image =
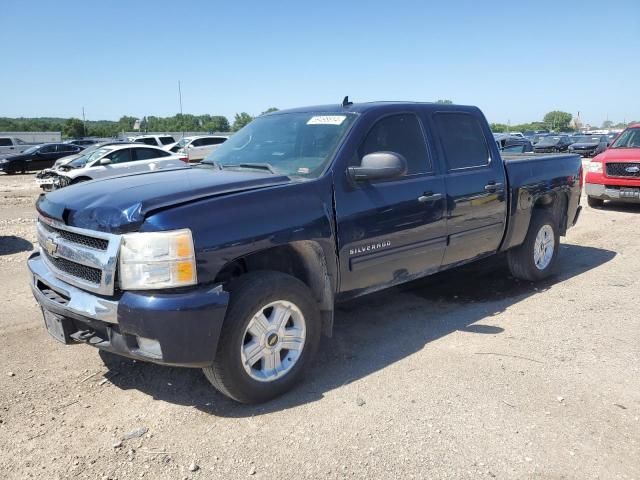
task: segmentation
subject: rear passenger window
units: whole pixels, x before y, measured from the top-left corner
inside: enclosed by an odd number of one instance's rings
[[[163,145],[167,145],[175,142],[174,138],[170,136],[166,136],[164,137],[160,137],[160,141]]]
[[[137,148],[133,150],[133,161],[142,160],[146,160],[153,159],[169,155],[170,153],[159,150],[147,148]]]
[[[489,164],[489,152],[480,122],[473,115],[462,113],[438,113],[434,115],[434,119],[444,152],[448,168],[452,170],[485,166]]]
[[[417,117],[412,114],[399,114],[386,117],[378,121],[371,129],[357,152],[361,160],[365,155],[376,152],[387,151],[398,153],[406,158],[408,169],[408,175],[428,172],[430,169],[425,140]]]
[[[11,146],[13,145],[11,139],[7,138],[0,138],[0,146]]]

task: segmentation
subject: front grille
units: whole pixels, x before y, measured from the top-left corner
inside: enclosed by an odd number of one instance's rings
[[[47,224],[41,221],[41,225],[50,232],[55,233],[67,241],[98,250],[105,251],[108,247],[108,240],[80,234],[73,232],[60,229]]]
[[[614,177],[623,177],[640,178],[640,163],[636,162],[617,162],[615,163],[606,163],[606,172],[607,176]]]
[[[78,278],[93,284],[100,285],[102,274],[101,270],[99,269],[87,266],[62,258],[52,257],[44,248],[42,251],[48,260],[56,269],[74,277]]]

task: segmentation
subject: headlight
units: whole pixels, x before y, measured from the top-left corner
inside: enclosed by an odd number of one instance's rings
[[[158,289],[179,287],[197,284],[194,249],[192,235],[189,229],[173,231],[125,234],[122,238],[119,257],[120,287],[125,290]]]
[[[597,162],[591,161],[589,164],[589,172],[594,173],[603,173],[603,169],[602,162]]]

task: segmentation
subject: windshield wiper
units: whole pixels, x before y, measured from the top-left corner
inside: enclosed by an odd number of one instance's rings
[[[228,168],[245,168],[254,169],[265,170],[273,174],[277,174],[277,173],[271,164],[267,163],[242,163],[240,164],[221,164],[219,165],[221,169]]]

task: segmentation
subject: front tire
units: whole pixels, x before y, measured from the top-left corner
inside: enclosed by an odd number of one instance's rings
[[[552,274],[557,260],[559,249],[559,237],[556,222],[550,212],[543,210],[534,210],[530,225],[524,241],[521,245],[508,251],[508,263],[512,275],[517,278],[530,281],[538,281],[547,277]]]
[[[231,298],[219,340],[217,353],[213,364],[202,371],[214,387],[227,396],[241,403],[258,403],[267,401],[288,391],[301,379],[315,355],[319,343],[321,330],[319,310],[312,294],[308,287],[295,277],[278,272],[262,271],[245,274],[229,284]]]
[[[588,206],[592,208],[602,208],[604,205],[604,200],[588,196],[587,199]]]

